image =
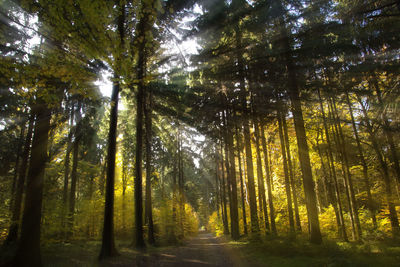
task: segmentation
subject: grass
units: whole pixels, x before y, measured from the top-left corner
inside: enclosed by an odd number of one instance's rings
[[[244,238],[239,241],[233,242],[229,242],[229,246],[237,249],[243,259],[255,266],[308,266],[327,266],[331,267],[340,266],[400,266],[400,246],[388,243],[380,243],[370,244],[338,242],[326,239],[322,245],[314,245],[309,243],[303,236],[294,241],[283,238],[261,238],[257,240],[251,240]]]
[[[97,241],[88,241],[90,242],[64,243],[52,243],[47,245],[42,249],[43,257],[43,261],[45,266],[58,266],[56,267],[80,266],[84,267],[89,266],[98,266],[97,257],[101,247],[101,243]]]
[[[110,259],[111,260],[97,261],[101,246],[101,241],[72,241],[71,243],[65,242],[53,242],[45,244],[41,249],[43,265],[51,267],[91,267],[114,266],[131,266],[134,264],[141,266],[145,266],[146,261],[151,261],[152,255],[167,248],[169,247],[154,247],[148,246],[145,252],[132,249],[131,242],[123,241],[117,242],[117,246],[120,256]],[[7,264],[12,258],[15,252],[15,246],[0,249],[0,266],[7,266]]]
[[[117,249],[121,256],[99,262],[98,257],[101,246],[101,241],[91,241],[87,242],[79,241],[81,242],[65,243],[57,243],[49,244],[42,249],[44,266],[67,267],[77,266],[81,267],[112,266],[130,266],[134,263],[141,266],[145,265],[146,261],[150,261],[153,254],[168,247],[154,247],[148,246],[146,251],[139,251],[132,248],[131,242],[123,241],[117,242]]]

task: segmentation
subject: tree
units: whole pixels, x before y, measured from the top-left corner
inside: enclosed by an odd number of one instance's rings
[[[112,90],[111,102],[110,123],[108,137],[107,160],[107,168],[106,185],[105,202],[104,221],[102,239],[102,246],[100,252],[99,259],[103,259],[117,256],[118,254],[115,246],[114,233],[114,194],[115,172],[116,137],[118,114],[118,106],[120,86],[120,78],[122,50],[124,48],[125,30],[124,26],[125,22],[125,4],[119,1],[118,6],[118,13],[117,28],[119,40],[120,50],[117,56],[114,72],[113,91]]]
[[[31,149],[31,145],[33,132],[34,123],[35,119],[34,114],[30,114],[27,132],[25,139],[21,166],[19,167],[18,178],[16,185],[14,196],[13,206],[12,213],[12,220],[5,244],[10,244],[16,242],[18,237],[18,233],[20,225],[20,221],[22,205],[23,194],[26,177],[26,172],[28,167],[29,155]]]

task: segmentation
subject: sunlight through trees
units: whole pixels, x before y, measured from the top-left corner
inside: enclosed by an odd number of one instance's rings
[[[152,247],[183,244],[203,228],[217,236],[226,235],[237,243],[248,239],[251,244],[263,244],[267,247],[282,238],[291,242],[307,242],[320,247],[325,243],[348,244],[371,244],[375,242],[399,242],[400,167],[399,155],[400,13],[398,1],[345,1],[185,0],[70,0],[50,0],[23,1],[5,0],[0,2],[0,135],[2,139],[0,153],[0,238],[3,243],[0,266],[39,266],[51,264],[43,250],[58,244],[76,244],[80,242],[99,242],[97,254],[99,261],[122,257],[126,247],[143,251]],[[107,83],[113,89],[105,95]]]

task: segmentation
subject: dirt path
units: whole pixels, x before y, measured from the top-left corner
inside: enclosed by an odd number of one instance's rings
[[[167,249],[161,253],[153,254],[146,257],[142,257],[141,259],[137,259],[136,264],[138,266],[176,266],[180,267],[189,266],[199,266],[245,266],[238,255],[233,249],[224,244],[224,241],[215,237],[210,233],[200,232],[198,236],[188,241],[186,245],[179,247]]]

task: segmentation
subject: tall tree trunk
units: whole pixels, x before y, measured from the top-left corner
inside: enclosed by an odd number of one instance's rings
[[[255,139],[256,153],[257,171],[259,190],[259,198],[261,198],[260,213],[261,211],[261,206],[264,213],[264,220],[266,232],[268,235],[271,231],[269,222],[268,209],[266,200],[265,189],[264,179],[262,169],[261,153],[260,148],[260,132],[258,120],[255,116],[253,119],[254,127]]]
[[[220,177],[218,177],[219,183],[219,194],[220,198],[219,198],[221,210],[221,217],[223,225],[224,230],[224,234],[226,234],[226,229],[225,224],[226,226],[226,220],[224,207],[223,196],[223,187],[222,183],[223,183],[222,175],[222,171],[220,171],[220,167],[219,158],[218,161],[218,170],[220,173]]]
[[[259,232],[258,214],[257,209],[256,196],[254,178],[254,173],[252,155],[251,141],[250,132],[249,126],[247,120],[245,120],[244,125],[245,153],[246,151],[246,164],[247,174],[248,188],[250,205],[250,209],[251,229],[253,233]]]
[[[105,184],[107,165],[107,158],[105,157],[102,165],[102,169],[99,180],[99,187],[100,195],[103,196],[104,196]]]
[[[135,169],[134,189],[135,203],[135,247],[140,248],[144,248],[145,246],[143,234],[143,211],[142,180],[142,161],[143,139],[143,106],[144,86],[143,81],[139,83],[138,89],[139,88],[137,96],[137,107],[136,130],[136,146]],[[143,80],[143,76],[142,74],[140,79]],[[138,57],[141,58],[142,56]]]
[[[226,195],[225,182],[225,178],[224,163],[222,151],[223,151],[222,145],[223,147],[222,140],[221,142],[220,154],[221,160],[221,175],[222,179],[221,183],[222,187],[222,191],[223,209],[223,218],[224,230],[224,234],[229,234],[229,228],[227,214]]]
[[[359,156],[360,161],[363,168],[363,176],[366,189],[368,204],[368,205],[375,230],[377,227],[377,222],[375,212],[376,214],[374,207],[373,208],[373,203],[368,175],[368,168],[364,155],[363,150],[356,125],[353,113],[352,104],[351,104],[349,96],[348,91],[346,91],[346,101],[349,108],[349,112],[351,117],[353,131],[354,135],[357,145]]]
[[[327,207],[331,204],[330,199],[331,189],[330,185],[328,181],[328,177],[325,165],[321,151],[319,143],[319,138],[320,130],[318,126],[318,128],[316,142],[316,146],[321,163],[322,175],[322,179],[320,179],[323,187],[323,203],[322,207]]]
[[[145,209],[146,207],[145,213],[146,221],[148,225],[148,241],[151,245],[155,244],[154,230],[153,219],[152,206],[151,185],[152,167],[151,163],[152,157],[151,153],[152,153],[151,145],[152,135],[152,119],[151,115],[152,109],[152,94],[150,91],[147,95],[147,99],[144,110],[145,116],[146,140],[146,190]]]
[[[145,95],[145,82],[147,63],[146,44],[148,41],[146,37],[146,33],[150,28],[150,13],[152,9],[151,2],[143,3],[141,12],[143,13],[138,25],[137,34],[139,42],[138,57],[137,66],[138,90],[136,98],[137,103],[136,124],[136,141],[135,174],[134,184],[135,206],[135,247],[141,249],[145,247],[144,237],[143,236],[143,202],[142,181],[143,135],[143,118]]]
[[[118,1],[119,14],[117,22],[117,30],[119,34],[120,42],[120,47],[121,54],[119,54],[115,61],[116,67],[114,70],[114,75],[113,88],[111,98],[110,123],[108,136],[107,163],[107,173],[105,195],[105,205],[102,238],[102,244],[99,256],[99,260],[117,256],[118,254],[115,244],[114,227],[114,198],[115,176],[116,143],[117,134],[118,112],[118,107],[120,84],[120,62],[124,45],[124,40],[125,32],[124,28],[125,18],[125,3]]]
[[[29,168],[28,173],[23,215],[21,225],[21,234],[16,253],[13,266],[42,266],[41,258],[40,241],[42,204],[45,167],[48,155],[48,136],[50,129],[51,112],[46,103],[38,98],[37,106],[33,108],[36,115]]]
[[[69,204],[68,225],[68,237],[71,237],[73,234],[73,230],[75,210],[76,191],[77,179],[77,172],[79,152],[79,144],[81,137],[80,126],[81,128],[81,104],[79,101],[75,113],[76,123],[74,135],[73,152],[73,160],[71,174],[71,184],[69,200]]]
[[[288,131],[287,123],[286,121],[285,114],[282,114],[282,121],[284,137],[284,141],[285,141],[288,166],[289,174],[289,178],[291,186],[293,196],[293,200],[295,217],[296,227],[299,232],[301,232],[301,224],[298,206],[298,202],[296,189],[296,185],[294,179],[294,172],[291,157],[289,138]]]
[[[66,238],[67,232],[65,226],[65,219],[68,208],[68,186],[69,182],[70,160],[70,155],[72,148],[73,125],[74,115],[75,111],[73,102],[71,100],[70,115],[70,119],[69,126],[70,128],[67,139],[67,148],[65,157],[64,162],[64,181],[63,185],[62,208],[62,213],[61,224],[62,230],[64,234],[64,238]]]
[[[18,237],[18,232],[20,224],[21,212],[23,195],[26,173],[28,166],[30,148],[32,139],[33,127],[35,118],[33,117],[36,116],[32,113],[29,118],[29,121],[27,133],[25,139],[22,156],[22,162],[20,167],[18,170],[18,174],[15,191],[12,197],[14,198],[12,210],[11,224],[9,230],[7,237],[4,243],[5,245],[9,245],[17,241]]]
[[[21,151],[24,144],[26,122],[25,120],[21,123],[20,128],[20,132],[18,140],[17,151],[17,156],[15,162],[14,172],[13,179],[11,187],[11,191],[10,204],[9,208],[12,214],[12,211],[14,207],[15,193],[18,176],[18,175],[20,168],[20,163]]]
[[[295,230],[292,203],[289,176],[287,162],[287,158],[286,149],[283,132],[282,119],[282,114],[279,106],[277,112],[278,125],[279,135],[281,147],[281,151],[283,164],[284,172],[284,181],[286,193],[287,202],[288,216],[289,220],[290,234],[294,236]]]
[[[244,234],[247,235],[248,234],[247,223],[247,219],[245,202],[244,187],[242,170],[241,151],[241,138],[239,132],[238,127],[236,127],[236,141],[237,145],[236,145],[238,157],[239,172],[240,182],[241,195],[242,213],[244,230]]]
[[[261,139],[262,147],[264,154],[264,161],[266,173],[266,180],[268,196],[268,203],[270,211],[270,216],[271,230],[274,235],[278,234],[277,233],[275,219],[275,213],[273,201],[272,187],[271,182],[271,175],[269,163],[269,151],[267,148],[266,137],[265,139],[264,125],[260,124],[261,132]]]
[[[385,186],[385,190],[386,200],[388,204],[389,212],[389,217],[391,224],[392,233],[393,237],[398,238],[400,235],[400,228],[397,213],[395,207],[392,191],[391,183],[388,166],[383,157],[381,149],[379,146],[375,133],[373,130],[367,111],[362,101],[358,95],[358,100],[362,109],[368,134],[369,134],[369,138],[374,149],[376,153],[382,172],[382,176]]]
[[[294,119],[299,156],[300,166],[303,176],[303,183],[306,201],[306,204],[309,221],[310,231],[310,242],[317,244],[322,243],[322,238],[320,230],[316,200],[315,188],[313,180],[309,155],[309,151],[305,129],[299,93],[295,76],[291,64],[288,64],[289,76],[290,84],[290,91],[289,91],[292,104],[292,111]]]
[[[305,129],[299,89],[296,74],[296,72],[292,57],[288,34],[283,17],[279,17],[279,22],[281,30],[281,40],[284,51],[284,63],[286,66],[288,77],[288,87],[289,95],[292,106],[292,111],[294,122],[297,141],[300,165],[303,177],[303,184],[305,195],[307,212],[309,221],[310,235],[310,243],[321,244],[322,242],[322,237],[320,229],[316,199],[315,187],[313,179],[309,155],[309,150],[307,142],[307,138]],[[282,3],[278,2],[278,7],[281,14],[283,14],[284,9]]]
[[[262,173],[260,175],[260,170],[257,155],[256,158],[256,164],[257,182],[258,200],[258,211],[259,223],[261,223],[262,224],[264,220],[263,213],[263,212],[265,208],[263,204],[262,191],[261,185]],[[269,230],[269,227],[265,229],[265,230],[268,235]],[[268,217],[266,221],[266,223],[269,224]],[[253,138],[253,142],[255,143],[255,141]],[[256,148],[256,152],[257,154],[257,150]]]
[[[232,234],[232,200],[231,179],[231,173],[229,153],[229,147],[228,140],[229,136],[227,122],[227,110],[223,110],[222,113],[223,128],[224,136],[223,134],[224,154],[224,158],[226,173],[226,188],[228,197],[229,209],[230,220],[231,232],[231,236]],[[225,96],[223,100],[224,106],[226,105]]]
[[[216,203],[215,207],[216,205],[217,216],[219,220],[220,218],[220,207],[219,203],[220,197],[219,191],[220,193],[219,180],[219,165],[218,156],[218,152],[216,152],[215,157],[215,187]],[[217,147],[216,150],[218,149]]]
[[[116,140],[118,113],[118,98],[120,86],[119,77],[115,72],[114,74],[113,89],[111,99],[110,124],[108,136],[107,161],[107,167],[105,197],[105,205],[102,238],[102,244],[99,259],[103,259],[117,256],[118,254],[115,244],[114,229],[114,197],[115,175]]]
[[[339,233],[341,237],[342,237],[344,241],[348,241],[343,214],[342,204],[341,201],[338,182],[337,181],[336,169],[335,168],[333,155],[332,150],[332,146],[330,138],[328,126],[323,104],[321,96],[320,90],[318,87],[318,95],[320,107],[322,115],[326,139],[328,146],[328,164],[332,173],[333,183],[334,181],[334,186],[336,194],[337,206],[338,211],[340,220],[340,226]]]
[[[339,238],[343,238],[343,235],[347,233],[342,231],[346,229],[342,229],[342,222],[343,216],[340,209],[340,213],[339,214],[338,201],[333,191],[332,192],[332,187],[336,188],[336,186],[332,184],[332,179],[328,179],[328,175],[326,171],[326,169],[323,158],[323,154],[322,154],[319,142],[319,130],[316,141],[316,144],[321,163],[321,165],[323,172],[325,183],[327,194],[327,203],[332,205],[334,209],[337,225],[338,234]],[[329,178],[333,177],[332,176],[332,171],[330,170],[328,153],[326,153],[327,157],[329,173]],[[346,242],[347,240],[347,235],[345,235],[346,237]]]
[[[233,240],[237,240],[240,236],[239,229],[238,206],[237,193],[237,186],[236,175],[235,158],[234,151],[233,136],[234,134],[232,130],[235,126],[233,125],[232,120],[231,112],[227,109],[227,141],[228,153],[230,170],[229,173],[229,177],[230,183],[229,181],[231,196],[231,207],[230,211],[231,223],[231,236]]]
[[[354,218],[356,229],[356,240],[360,240],[362,235],[361,226],[359,218],[357,201],[356,201],[350,168],[346,147],[344,136],[341,124],[336,105],[335,99],[332,97],[333,110],[336,120],[336,124],[337,124],[340,141],[345,165],[345,169],[347,174],[348,192],[349,191],[351,207]]]
[[[342,173],[343,174],[344,188],[347,200],[348,207],[350,215],[351,227],[353,241],[357,239],[355,218],[353,213],[351,195],[349,188],[348,175],[346,168],[345,161],[345,153],[344,155],[342,144],[339,135],[339,131],[336,119],[334,112],[332,103],[328,100],[329,116],[330,121],[332,121],[332,131],[335,143],[336,143],[337,151],[339,151]]]
[[[247,104],[247,93],[245,83],[244,65],[242,51],[242,35],[238,22],[235,26],[236,57],[238,62],[237,66],[240,94],[243,121],[244,135],[246,157],[247,175],[250,205],[251,229],[253,233],[259,233],[259,227],[257,205],[255,186],[254,177],[254,172],[252,156],[252,152],[250,132],[249,119],[248,109]],[[236,2],[231,4],[237,4]]]
[[[268,138],[268,141],[266,146],[268,153],[269,164],[270,182],[271,187],[272,191],[275,191],[274,186],[274,179],[273,181],[274,172],[272,168],[273,164],[272,151],[271,147],[272,139],[275,137],[271,136],[271,138]]]

